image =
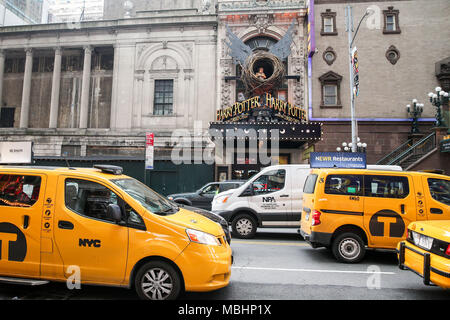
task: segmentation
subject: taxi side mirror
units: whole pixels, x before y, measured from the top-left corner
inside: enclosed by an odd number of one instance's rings
[[[122,212],[120,207],[116,204],[109,204],[107,208],[107,215],[113,219],[115,221],[113,222],[120,223],[122,220]]]

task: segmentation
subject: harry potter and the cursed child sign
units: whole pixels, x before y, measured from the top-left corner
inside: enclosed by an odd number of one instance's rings
[[[280,141],[302,143],[302,141],[321,140],[321,123],[310,123],[307,118],[306,111],[301,107],[296,106],[282,99],[277,98],[281,85],[285,79],[292,77],[286,75],[286,66],[285,62],[291,53],[295,23],[294,19],[283,38],[266,50],[253,50],[238,37],[226,26],[228,40],[227,44],[230,49],[230,55],[241,68],[242,72],[239,79],[245,87],[245,100],[237,102],[231,106],[216,111],[216,121],[210,124],[210,130],[214,133],[215,137],[230,138],[229,134],[235,136],[239,139],[244,139],[247,132],[269,133],[264,138],[270,140],[275,139]],[[276,131],[280,135],[274,135]]]
[[[216,121],[244,121],[242,120],[251,121],[273,121],[275,118],[280,121],[301,122],[307,121],[305,109],[295,106],[288,102],[273,97],[268,93],[263,94],[265,95],[256,96],[241,102],[236,102],[234,105],[224,109],[217,110],[216,115]]]

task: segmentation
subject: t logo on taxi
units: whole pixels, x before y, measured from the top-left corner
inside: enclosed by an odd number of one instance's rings
[[[25,259],[27,251],[27,245],[26,238],[22,231],[14,225],[10,223],[0,223],[0,260],[6,260],[10,261],[23,262]]]
[[[369,225],[370,233],[374,236],[383,236],[396,237],[400,238],[403,236],[405,229],[405,224],[401,216],[397,213],[391,210],[384,209],[374,214],[370,220]]]

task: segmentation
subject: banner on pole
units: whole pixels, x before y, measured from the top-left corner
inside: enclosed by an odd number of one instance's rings
[[[145,169],[149,169],[150,170],[154,168],[154,133],[146,133],[146,145],[145,164]]]
[[[354,96],[358,96],[359,94],[359,71],[358,54],[357,49],[355,46],[352,50],[352,56],[353,76],[353,84],[354,82],[353,92]]]

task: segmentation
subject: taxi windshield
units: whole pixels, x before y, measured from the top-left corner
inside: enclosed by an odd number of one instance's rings
[[[128,178],[130,179],[115,179],[111,181],[134,199],[139,202],[142,206],[151,212],[155,214],[162,215],[168,215],[176,213],[179,209],[176,205],[170,202],[162,196],[155,192],[151,189],[142,183],[134,179]]]

